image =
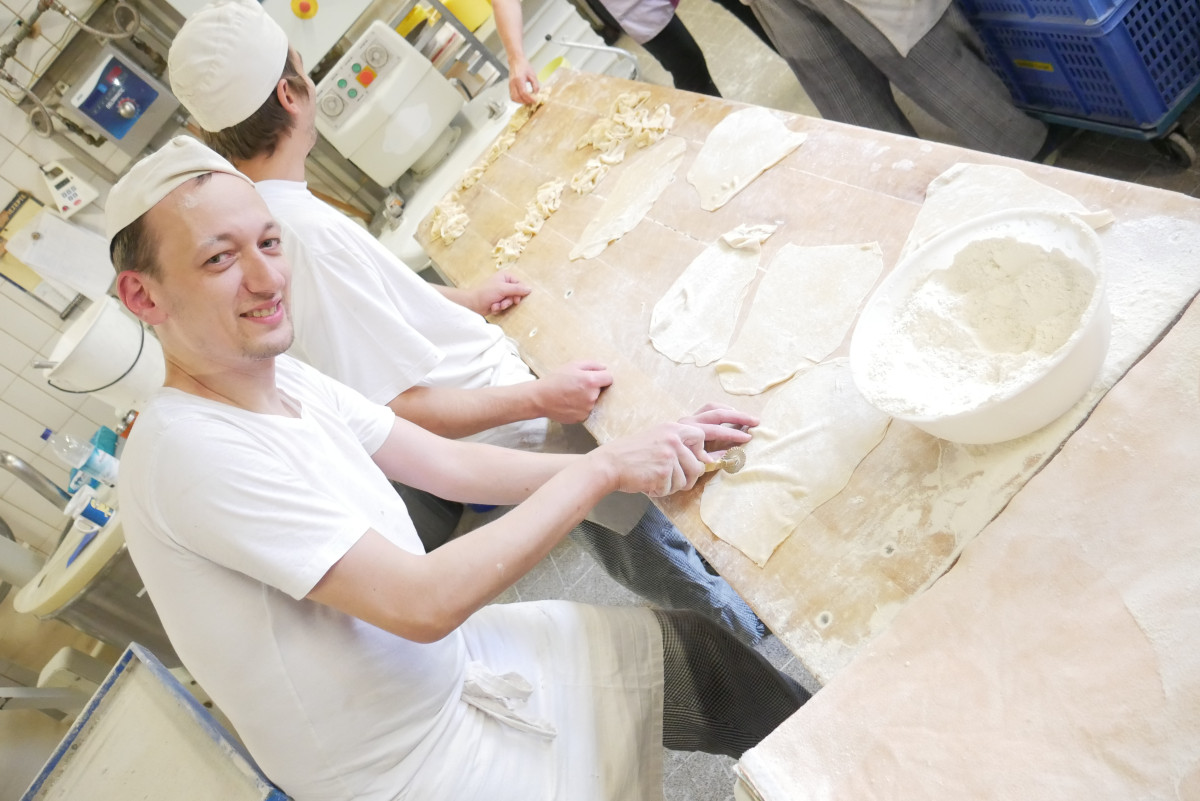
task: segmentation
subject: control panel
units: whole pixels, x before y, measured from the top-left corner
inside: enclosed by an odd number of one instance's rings
[[[405,51],[395,45],[399,34],[388,36],[372,26],[323,79],[318,89],[317,105],[319,114],[324,124],[333,130],[339,130],[352,115],[353,110],[369,98],[372,86],[381,75],[387,75],[394,70],[403,70],[405,60],[425,60],[413,50]],[[424,71],[420,62],[408,65],[417,72]]]

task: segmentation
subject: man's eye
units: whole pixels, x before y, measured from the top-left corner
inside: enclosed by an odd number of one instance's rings
[[[264,239],[260,245],[263,250],[278,248],[280,245],[280,239],[277,237]]]

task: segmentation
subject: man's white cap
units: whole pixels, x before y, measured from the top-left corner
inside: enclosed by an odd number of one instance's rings
[[[180,135],[174,138],[156,152],[138,162],[112,188],[105,204],[105,232],[110,248],[114,237],[122,230],[143,215],[175,189],[190,179],[209,173],[220,172],[239,177],[253,185],[252,181],[216,152],[192,137]]]
[[[172,91],[205,131],[216,132],[246,120],[269,98],[277,85],[288,57],[289,47],[286,33],[264,10],[261,4],[252,0],[216,0],[198,10],[187,19],[172,43],[168,58],[169,77]]]

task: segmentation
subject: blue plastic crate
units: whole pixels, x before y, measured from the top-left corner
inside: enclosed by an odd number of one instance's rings
[[[1042,21],[1073,22],[1077,24],[1090,24],[1102,21],[1120,7],[1125,0],[957,0],[960,7],[968,17],[1021,21],[1037,20]]]
[[[1191,96],[1200,80],[1200,2],[1196,0],[1138,0],[1098,25],[1081,25],[977,18],[971,19],[985,44],[989,63],[1008,86],[1016,103],[1023,108],[1135,129],[1151,129],[1175,110],[1176,104]]]

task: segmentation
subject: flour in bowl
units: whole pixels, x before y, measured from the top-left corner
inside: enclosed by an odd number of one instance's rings
[[[892,335],[894,347],[882,349],[868,369],[874,386],[883,396],[871,398],[879,408],[895,416],[930,417],[955,414],[974,409],[989,401],[1011,395],[1040,376],[1077,331],[1096,289],[1097,277],[1082,264],[1060,251],[1005,236],[969,242],[956,256],[950,267],[931,272],[896,313]]]

